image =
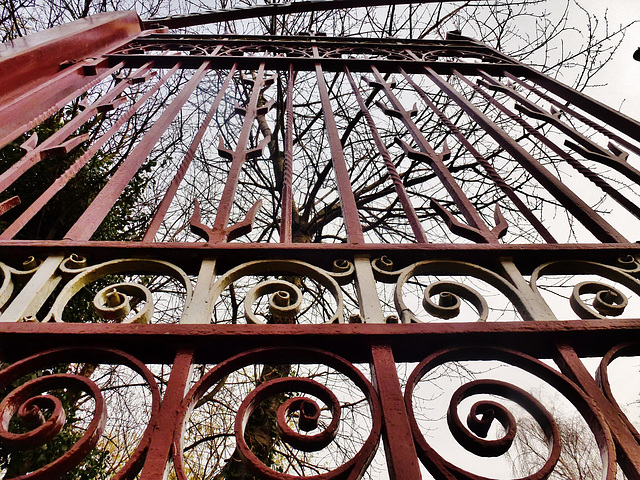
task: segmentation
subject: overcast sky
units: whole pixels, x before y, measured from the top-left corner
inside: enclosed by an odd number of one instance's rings
[[[630,28],[625,39],[613,58],[612,62],[596,77],[597,83],[607,82],[608,86],[588,91],[588,93],[611,106],[636,119],[640,118],[640,62],[633,60],[633,53],[640,45],[640,0],[580,0],[581,4],[589,11],[599,16],[607,9],[611,28],[616,27],[622,23],[628,23],[634,20],[639,21]]]

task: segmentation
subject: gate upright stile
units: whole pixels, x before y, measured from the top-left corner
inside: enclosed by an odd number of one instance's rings
[[[51,162],[83,145],[83,153],[29,205],[13,195],[0,204],[6,227],[0,234],[1,285],[0,350],[7,366],[0,374],[0,385],[5,389],[24,375],[62,362],[125,365],[141,375],[152,393],[151,416],[141,441],[116,478],[160,479],[172,468],[177,478],[188,478],[183,459],[183,430],[196,403],[222,378],[243,366],[263,363],[322,364],[342,373],[360,389],[368,404],[371,426],[358,452],[318,478],[359,478],[382,442],[390,479],[421,479],[420,462],[435,479],[483,478],[445,460],[421,430],[414,411],[413,390],[427,373],[445,362],[494,360],[515,366],[540,378],[571,402],[588,423],[600,448],[607,478],[614,479],[618,464],[628,479],[640,480],[640,436],[613,397],[606,368],[617,357],[639,354],[640,319],[618,318],[628,303],[624,290],[640,295],[640,249],[563,181],[554,165],[570,166],[637,222],[640,208],[593,165],[608,167],[635,187],[639,181],[640,123],[456,31],[443,40],[342,38],[305,34],[289,37],[168,33],[172,29],[249,17],[359,6],[361,2],[345,1],[301,2],[142,21],[132,12],[102,14],[14,41],[0,58],[0,138],[3,147],[21,138],[22,156],[0,175],[3,193],[40,162]],[[24,478],[54,478],[82,462],[100,439],[107,414],[99,387],[82,375],[54,374],[38,377],[11,391],[3,402],[0,441],[5,448],[32,448],[48,442],[65,424],[49,390],[79,388],[95,399],[95,414],[85,433],[66,454]],[[218,82],[209,109],[195,132],[185,132],[186,150],[139,241],[103,241],[91,239],[163,135],[200,86],[213,74]],[[184,73],[181,87],[60,240],[27,239],[19,235],[100,148],[164,86]],[[561,441],[552,417],[531,394],[500,380],[474,380],[455,391],[448,417],[451,433],[466,449],[480,456],[496,456],[508,451],[517,425],[507,409],[486,398],[472,407],[468,428],[459,420],[458,404],[471,395],[506,396],[532,414],[550,442],[547,461],[529,480],[547,478],[558,459]],[[321,164],[312,175],[333,176],[341,213],[327,238],[344,236],[336,242],[298,242],[293,231],[299,179],[295,164],[301,136],[298,94],[306,81],[326,133],[326,150],[317,152]],[[308,378],[282,377],[262,383],[240,404],[235,425],[236,450],[257,478],[295,478],[264,466],[247,445],[244,430],[256,403],[283,391],[302,392],[320,399],[333,416],[316,436],[293,431],[286,420],[296,412],[313,427],[317,404],[308,397],[287,399],[278,413],[280,439],[306,451],[320,449],[333,439],[339,419],[338,399],[324,386]],[[190,228],[204,241],[159,241],[177,194],[207,132],[223,132],[214,120],[237,90],[246,92],[245,104],[236,106],[239,124],[208,156],[228,171],[209,222],[202,202],[191,205]],[[261,201],[243,193],[246,162],[257,162],[271,139],[255,127],[270,111],[269,87],[276,79],[283,154],[277,241],[264,241],[256,235]],[[62,311],[75,294],[100,279],[133,274],[170,277],[184,288],[184,305],[172,324],[154,324],[152,295],[144,285],[123,281],[98,291],[94,307],[105,323],[64,323]],[[364,151],[375,151],[378,171],[366,173],[389,181],[382,199],[400,218],[401,237],[375,238],[375,211],[358,185],[357,148],[347,147],[350,130],[366,132]],[[516,170],[538,185],[540,196],[573,219],[593,242],[564,243],[508,171]],[[519,316],[515,321],[487,321],[492,303],[467,282],[443,280],[424,286],[424,300],[406,288],[429,276],[474,278],[496,290]],[[574,285],[568,302],[579,319],[562,320],[540,292],[543,276],[600,276]],[[215,323],[211,316],[226,288],[250,276],[260,280],[245,289],[246,323]],[[305,277],[334,303],[324,317],[296,325]],[[89,91],[81,111],[44,140],[31,132],[42,121]],[[405,161],[427,170],[442,195],[427,204],[415,194]],[[113,126],[100,136],[74,134],[86,121],[108,111]],[[172,364],[171,373],[162,395],[147,364]],[[419,112],[427,112],[447,140],[436,146]],[[9,422],[16,413],[32,422],[30,433],[9,433]],[[515,218],[526,225],[532,241],[516,236],[502,242]],[[482,206],[470,197],[479,181],[495,199]],[[486,440],[481,431],[495,420],[505,427],[501,438]],[[418,362],[403,389],[396,363]],[[581,359],[603,357],[596,377],[591,375]],[[345,320],[345,289],[353,289],[354,312]],[[268,297],[268,325],[253,308]],[[193,377],[194,365],[216,365],[200,378]],[[353,125],[344,126],[343,102],[352,108]],[[456,167],[466,157],[475,163],[463,176]],[[421,322],[421,301],[426,312],[443,321]],[[384,298],[384,283],[393,287],[393,307]],[[472,135],[461,125],[463,117],[476,127]],[[494,145],[493,154],[480,146],[479,138]],[[474,310],[479,322],[462,322]],[[353,364],[370,364],[367,375]],[[558,370],[539,359],[553,359]],[[53,413],[38,417],[39,408]]]

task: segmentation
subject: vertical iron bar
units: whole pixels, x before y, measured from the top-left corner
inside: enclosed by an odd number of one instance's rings
[[[411,85],[418,94],[427,105],[454,134],[465,148],[471,153],[474,158],[485,170],[491,179],[514,204],[547,243],[558,243],[547,229],[515,192],[498,173],[488,161],[471,143],[462,133],[455,123],[440,110],[419,85],[417,85],[409,75],[401,68],[400,72]]]
[[[424,67],[428,77],[472,118],[501,146],[508,152],[555,197],[597,238],[601,241],[614,243],[627,241],[620,233],[601,217],[577,195],[569,189],[536,160],[521,146],[462,95],[448,82],[440,77],[431,67]],[[453,68],[452,73],[458,75],[457,71]]]
[[[241,171],[243,166],[247,159],[248,149],[248,144],[253,124],[257,114],[258,104],[261,89],[263,85],[265,68],[265,64],[261,63],[256,75],[253,85],[251,96],[245,110],[244,118],[241,130],[237,140],[236,148],[231,154],[232,157],[231,164],[217,212],[213,227],[213,238],[209,238],[209,242],[214,243],[226,242],[227,236],[227,228],[231,211],[233,205]]]
[[[562,84],[556,80],[541,73],[529,67],[522,65],[526,72],[526,77],[551,92],[580,108],[587,113],[597,118],[603,122],[614,127],[619,131],[640,142],[640,123],[602,103],[595,100],[583,94],[572,88]]]
[[[92,202],[82,215],[70,229],[65,238],[71,240],[88,240],[100,225],[127,185],[136,174],[159,139],[187,101],[205,74],[210,62],[205,61],[196,72],[143,138]]]
[[[0,139],[0,149],[8,143],[16,138],[26,131],[34,128],[54,113],[98,84],[116,71],[124,66],[124,62],[120,62],[113,67],[108,68],[103,72],[84,83],[78,88],[73,90],[67,95],[61,99],[55,102],[48,108],[40,113],[36,116],[25,123],[20,123],[20,119],[15,119],[20,124],[14,125],[5,125],[5,129],[14,128],[5,133]],[[83,67],[81,63],[80,65],[72,67],[62,75],[57,76],[23,95],[9,104],[0,108],[0,116],[11,118],[12,111],[20,108],[23,102],[37,103],[40,99],[38,94],[40,90],[45,90],[47,86],[51,88],[55,87],[59,91],[65,91],[67,84],[71,84],[81,75],[79,72]]]
[[[182,431],[182,425],[178,425],[178,418],[180,414],[185,393],[188,389],[193,367],[193,351],[186,349],[180,349],[176,354],[167,386],[158,414],[158,421],[154,429],[149,447],[140,476],[140,480],[158,480],[167,478],[170,457],[174,454],[173,447],[174,433]]]
[[[384,143],[375,125],[373,118],[364,101],[357,86],[350,73],[348,67],[345,67],[345,75],[350,83],[361,111],[365,118],[369,127],[372,137],[383,159],[390,178],[395,188],[398,197],[402,205],[417,242],[422,243],[428,243],[427,237],[422,226],[419,218],[413,206],[398,172]]]
[[[281,216],[280,243],[292,243],[293,198],[292,193],[293,169],[293,129],[294,125],[293,110],[293,90],[295,78],[295,72],[293,68],[293,64],[289,65],[287,84],[286,113],[284,156],[284,167],[282,191],[281,202]]]
[[[323,71],[322,66],[318,61],[315,67],[318,88],[321,100],[323,114],[331,151],[333,166],[340,199],[344,222],[347,232],[349,242],[354,243],[364,243],[364,238],[359,216],[357,205],[351,183],[349,173],[343,151],[339,134],[335,120]],[[319,58],[318,47],[313,47],[314,56]]]
[[[71,134],[84,124],[87,120],[97,113],[96,108],[99,104],[111,102],[119,92],[120,89],[124,90],[125,86],[121,87],[117,86],[113,89],[109,91],[78,115],[70,120],[59,129],[32,150],[26,153],[22,158],[12,165],[0,175],[0,193],[5,190],[16,180],[23,174],[42,160],[41,152],[47,148],[55,146],[62,142]],[[109,74],[114,72],[123,66],[123,61],[115,67],[108,70]],[[43,118],[38,117],[39,119],[38,123],[46,119],[52,112]]]
[[[500,88],[504,93],[518,102],[515,109],[523,109],[523,113],[533,116],[549,123],[574,140],[580,145],[589,151],[594,153],[603,158],[602,163],[607,164],[627,177],[628,179],[640,184],[640,171],[621,159],[610,151],[602,147],[591,139],[587,137],[571,126],[560,120],[558,116],[545,112],[534,103],[512,89],[506,88]],[[479,74],[493,86],[497,86],[504,87],[495,79],[481,70],[479,70]]]
[[[389,475],[392,480],[410,479],[415,480],[421,479],[420,467],[416,451],[413,437],[405,405],[401,387],[398,379],[396,366],[392,350],[388,345],[373,345],[372,350],[372,358],[373,380],[381,401],[384,425],[383,438]]]
[[[198,131],[192,141],[183,160],[162,199],[142,241],[147,242],[152,242],[160,226],[187,171],[193,159],[203,137],[209,125],[218,109],[219,105],[227,90],[231,80],[237,68],[237,64],[234,64],[217,94],[213,102]]]

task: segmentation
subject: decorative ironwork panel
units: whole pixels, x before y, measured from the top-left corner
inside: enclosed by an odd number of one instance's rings
[[[112,478],[222,478],[240,472],[260,478],[394,478],[481,479],[501,472],[481,473],[444,449],[452,440],[477,457],[507,456],[528,414],[547,447],[527,479],[546,479],[558,466],[563,440],[556,415],[518,376],[467,379],[444,401],[446,424],[426,435],[423,400],[439,388],[431,375],[448,365],[509,365],[553,391],[577,412],[601,457],[604,478],[640,478],[638,432],[616,399],[607,374],[614,358],[637,355],[639,326],[634,310],[640,291],[638,249],[633,237],[640,214],[637,195],[640,123],[456,31],[439,41],[329,37],[303,34],[295,37],[176,34],[123,13],[106,15],[38,35],[0,60],[7,77],[0,92],[1,196],[0,213],[0,350],[3,359],[0,446],[10,452],[59,451],[8,473],[16,478],[54,478],[84,469],[100,455],[110,456]],[[182,17],[164,20],[172,28],[199,21]],[[45,51],[42,69],[22,63]],[[117,426],[125,404],[133,413],[129,424]],[[601,358],[595,375],[589,358]],[[133,389],[127,398],[111,394]]]

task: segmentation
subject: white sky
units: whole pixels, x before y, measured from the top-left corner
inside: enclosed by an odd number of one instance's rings
[[[597,83],[608,83],[607,86],[586,91],[588,94],[634,118],[640,118],[640,62],[633,60],[633,54],[640,45],[640,0],[579,0],[583,7],[599,17],[607,10],[611,28],[623,23],[628,23],[634,20],[639,21],[630,28],[623,42],[614,56],[610,64],[605,67],[596,78]]]

